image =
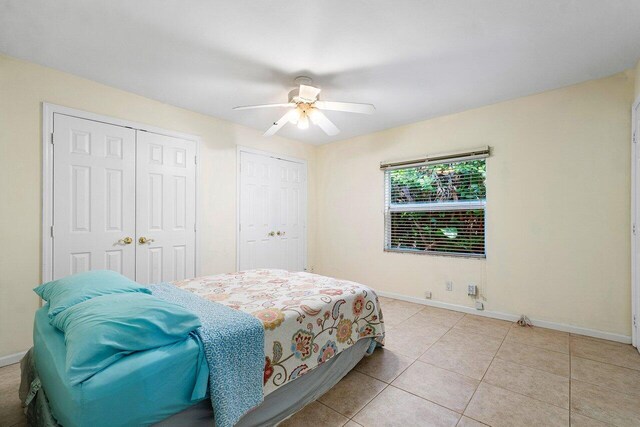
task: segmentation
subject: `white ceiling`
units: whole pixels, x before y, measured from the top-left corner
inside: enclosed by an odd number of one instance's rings
[[[374,103],[378,111],[372,116],[326,112],[342,131],[335,138],[324,135],[316,126],[304,131],[288,124],[279,135],[316,144],[342,139],[609,75],[631,67],[640,56],[640,0],[286,0],[135,0],[0,0],[0,52],[64,71],[174,105],[264,130],[283,114],[284,110],[231,111],[235,105],[285,102],[294,77],[309,74],[322,89],[321,98],[327,100]]]

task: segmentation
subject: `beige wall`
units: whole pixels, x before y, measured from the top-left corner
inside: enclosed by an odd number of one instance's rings
[[[31,344],[32,319],[39,302],[31,289],[40,282],[41,242],[41,103],[45,101],[91,112],[157,126],[165,129],[194,134],[201,137],[200,160],[201,246],[202,274],[208,274],[236,270],[236,146],[240,145],[302,158],[308,160],[309,176],[309,231],[314,230],[315,210],[315,146],[279,138],[263,139],[259,132],[224,121],[171,106],[37,65],[0,56],[0,243],[0,350],[0,357],[27,349]],[[314,234],[309,232],[309,264],[313,263]]]
[[[472,306],[474,301],[466,296],[466,284],[473,283],[480,285],[487,310],[515,314],[526,314],[533,318],[630,336],[630,111],[634,90],[633,72],[626,72],[606,78],[322,146],[318,150],[318,215],[316,272],[360,281],[380,290],[421,298],[426,290],[433,291],[433,300]],[[380,161],[475,147],[489,144],[494,152],[487,162],[487,260],[383,252],[383,174],[379,169]],[[446,280],[454,281],[454,292],[445,292]]]

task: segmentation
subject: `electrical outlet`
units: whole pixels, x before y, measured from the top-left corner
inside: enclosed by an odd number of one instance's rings
[[[425,298],[427,299],[431,299],[432,297],[432,293],[430,291],[426,291],[425,294]]]
[[[453,282],[451,281],[447,281],[446,284],[446,290],[449,291],[453,291]]]
[[[478,301],[476,301],[475,306],[476,309],[479,310],[484,310],[484,304],[482,302]]]
[[[468,295],[471,296],[476,296],[477,294],[477,286],[473,284],[469,284],[471,285],[468,285]]]

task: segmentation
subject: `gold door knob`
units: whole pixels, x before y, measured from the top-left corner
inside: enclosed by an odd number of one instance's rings
[[[133,241],[134,240],[130,237],[125,237],[125,238],[118,240],[118,243],[127,245],[132,243]]]
[[[272,237],[275,236],[276,233],[273,231],[272,231],[268,233],[268,236]]]
[[[155,241],[155,240],[151,238],[141,237],[138,240],[139,243],[142,244],[150,243]]]
[[[278,231],[276,234],[279,236],[284,236],[286,233],[283,231]]]

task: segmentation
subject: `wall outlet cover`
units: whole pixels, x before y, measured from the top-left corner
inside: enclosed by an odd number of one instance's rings
[[[426,291],[425,294],[425,298],[427,299],[431,299],[432,297],[432,293],[430,291]]]
[[[453,291],[453,282],[451,281],[447,281],[446,284],[446,290],[449,291]]]
[[[484,310],[484,306],[482,302],[478,301],[476,301],[475,306],[476,309],[479,310]]]
[[[471,296],[476,296],[477,294],[477,286],[473,284],[469,284],[471,285],[468,285],[468,295]]]

